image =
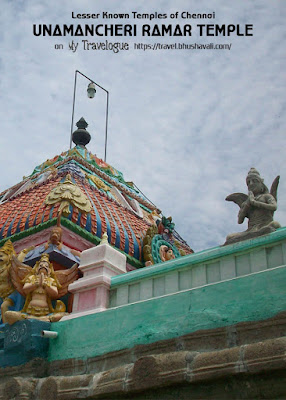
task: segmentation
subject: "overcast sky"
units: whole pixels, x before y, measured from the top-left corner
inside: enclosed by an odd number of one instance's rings
[[[0,191],[14,185],[32,172],[35,166],[69,148],[74,74],[76,68],[110,92],[107,162],[122,171],[126,180],[132,180],[148,198],[160,208],[165,216],[172,216],[177,230],[193,249],[197,251],[222,244],[227,234],[247,229],[245,224],[237,225],[238,205],[224,201],[227,195],[234,192],[247,192],[245,178],[250,167],[257,167],[269,188],[276,175],[281,175],[278,193],[278,210],[274,217],[284,227],[286,222],[286,174],[285,151],[286,123],[285,97],[286,89],[286,4],[285,0],[239,0],[232,2],[222,0],[178,1],[161,0],[154,2],[127,0],[119,2],[112,0],[63,0],[59,1],[43,0],[2,0],[0,22],[0,108],[1,134],[0,157],[2,168]],[[129,13],[131,18],[122,20],[100,19],[87,22],[97,24],[137,24],[137,37],[101,37],[87,38],[92,42],[125,42],[129,44],[129,51],[84,50],[81,36],[72,39],[80,45],[75,53],[68,49],[72,37],[37,37],[33,35],[33,24],[83,24],[87,21],[72,19],[72,13]],[[104,158],[104,143],[106,94],[99,89],[93,101],[86,97],[87,80],[79,76],[76,95],[75,122],[82,116],[87,120],[92,138],[88,148],[99,157]],[[253,36],[198,37],[197,23],[236,25],[253,24]],[[141,24],[192,24],[193,37],[141,37]],[[134,50],[134,44],[149,44],[200,43],[231,44],[231,50]],[[170,19],[169,14],[177,12],[215,13],[216,18],[211,20]],[[132,18],[132,10],[141,13],[166,13],[169,18],[162,20],[136,20]],[[63,49],[54,49],[57,44],[63,45]]]

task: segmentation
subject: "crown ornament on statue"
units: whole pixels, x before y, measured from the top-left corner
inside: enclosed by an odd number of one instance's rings
[[[251,177],[254,177],[258,179],[262,182],[264,181],[262,177],[261,177],[259,172],[258,172],[256,168],[253,167],[251,168],[250,169],[247,176],[246,180]]]
[[[46,253],[45,253],[41,256],[40,261],[41,262],[45,262],[43,261],[50,262],[49,257],[50,256]]]

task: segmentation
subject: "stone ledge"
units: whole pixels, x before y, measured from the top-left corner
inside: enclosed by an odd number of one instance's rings
[[[45,359],[34,359],[23,366],[19,366],[0,368],[0,384],[4,377],[15,376],[19,376],[23,377],[28,376],[38,378],[48,376],[68,376],[82,374],[94,374],[115,368],[119,366],[133,363],[141,357],[152,355],[181,351],[196,352],[210,352],[222,350],[282,337],[286,336],[286,312],[282,312],[267,320],[251,322],[242,322],[238,324],[226,327],[206,330],[201,330],[172,339],[164,340],[149,344],[135,346],[129,349],[125,349],[86,359],[72,359],[60,360],[49,362]]]
[[[281,337],[286,336],[286,312],[283,312],[267,320],[251,322],[243,322],[235,325],[213,329],[201,330],[185,335],[176,338],[158,341],[154,343],[142,345],[137,345],[132,348],[112,352],[99,356],[91,357],[84,360],[79,359],[59,360],[50,362],[49,375],[74,375],[73,371],[78,368],[87,373],[96,373],[111,369],[124,364],[128,364],[132,363],[139,358],[145,356],[179,351],[210,352],[244,345]]]
[[[189,395],[192,396],[193,388],[201,385],[201,398],[209,398],[204,385],[221,381],[228,382],[233,378],[242,377],[241,381],[243,385],[248,378],[257,383],[256,392],[261,390],[263,386],[260,375],[264,373],[285,371],[286,363],[286,337],[282,337],[265,341],[217,351],[203,353],[182,351],[151,355],[141,357],[133,363],[122,365],[103,372],[92,374],[83,374],[72,376],[57,376],[39,379],[15,377],[6,378],[0,387],[0,399],[9,399],[11,392],[15,398],[46,400],[65,400],[81,398],[95,399],[106,398],[112,399],[128,397],[137,398],[137,395],[146,390],[176,386],[179,391],[180,385],[188,388]],[[272,387],[272,398],[276,398],[281,395],[281,388],[278,384],[280,393],[276,393],[276,388]],[[283,393],[286,394],[286,386]],[[152,399],[157,397],[147,397]]]

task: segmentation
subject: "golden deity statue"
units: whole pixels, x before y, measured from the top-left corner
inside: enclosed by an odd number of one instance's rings
[[[16,254],[11,240],[7,240],[4,245],[0,249],[0,298],[1,310],[0,319],[4,323],[8,321],[5,320],[5,312],[11,307],[15,306],[15,300],[18,305],[17,299],[20,299],[16,296],[15,298],[15,288],[11,280],[10,271],[12,263],[12,259]],[[17,256],[18,260],[21,261],[23,260],[28,252],[34,248],[32,245],[31,247],[22,250]]]
[[[12,282],[10,278],[10,269],[12,261],[12,256],[16,254],[12,243],[9,239],[0,249],[0,297],[2,300],[1,308],[2,322],[5,322],[3,316],[10,306],[14,304],[13,300],[8,297],[10,295],[14,292],[14,288]]]
[[[30,318],[53,322],[60,320],[65,314],[66,309],[63,301],[57,300],[55,309],[52,304],[52,300],[58,299],[67,293],[69,284],[76,280],[78,275],[77,263],[71,269],[54,271],[52,263],[49,260],[49,254],[43,254],[40,260],[38,260],[33,268],[20,262],[14,255],[12,259],[12,263],[10,271],[11,279],[17,291],[26,298],[24,307],[21,312],[15,311],[6,311],[4,316],[7,323],[12,324],[19,320]]]
[[[11,266],[12,258],[13,255],[16,255],[12,242],[9,239],[4,245],[4,246],[0,248],[0,296],[3,300],[6,298],[15,290],[10,279],[9,272]]]

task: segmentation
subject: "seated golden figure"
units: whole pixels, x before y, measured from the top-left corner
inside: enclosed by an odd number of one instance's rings
[[[68,290],[68,285],[78,278],[77,263],[71,269],[65,270],[54,271],[52,263],[50,263],[48,254],[43,254],[40,260],[38,260],[33,268],[22,263],[14,256],[12,260],[11,273],[11,278],[13,283],[16,288],[26,299],[24,307],[21,312],[13,311],[6,311],[5,316],[6,323],[12,324],[19,320],[30,318],[54,322],[60,320],[65,314],[66,307],[63,302],[58,300],[54,309],[52,305],[52,300],[58,299],[66,294]]]
[[[13,256],[17,256],[13,246],[12,242],[8,239],[0,249],[0,300],[1,308],[0,319],[4,323],[6,323],[5,316],[6,311],[8,311],[10,307],[15,307],[15,302],[14,304],[15,297],[12,295],[16,290],[12,282],[10,274],[10,270]],[[20,262],[25,258],[26,254],[34,247],[30,247],[22,250],[18,255],[17,258]]]
[[[11,295],[15,289],[13,286],[10,277],[10,273],[9,275],[12,260],[12,256],[16,254],[12,243],[9,239],[4,245],[4,246],[0,248],[0,298],[2,299],[1,308],[2,322],[6,322],[3,316],[4,316],[5,312],[9,309],[9,307],[13,305],[13,301],[7,296]]]

